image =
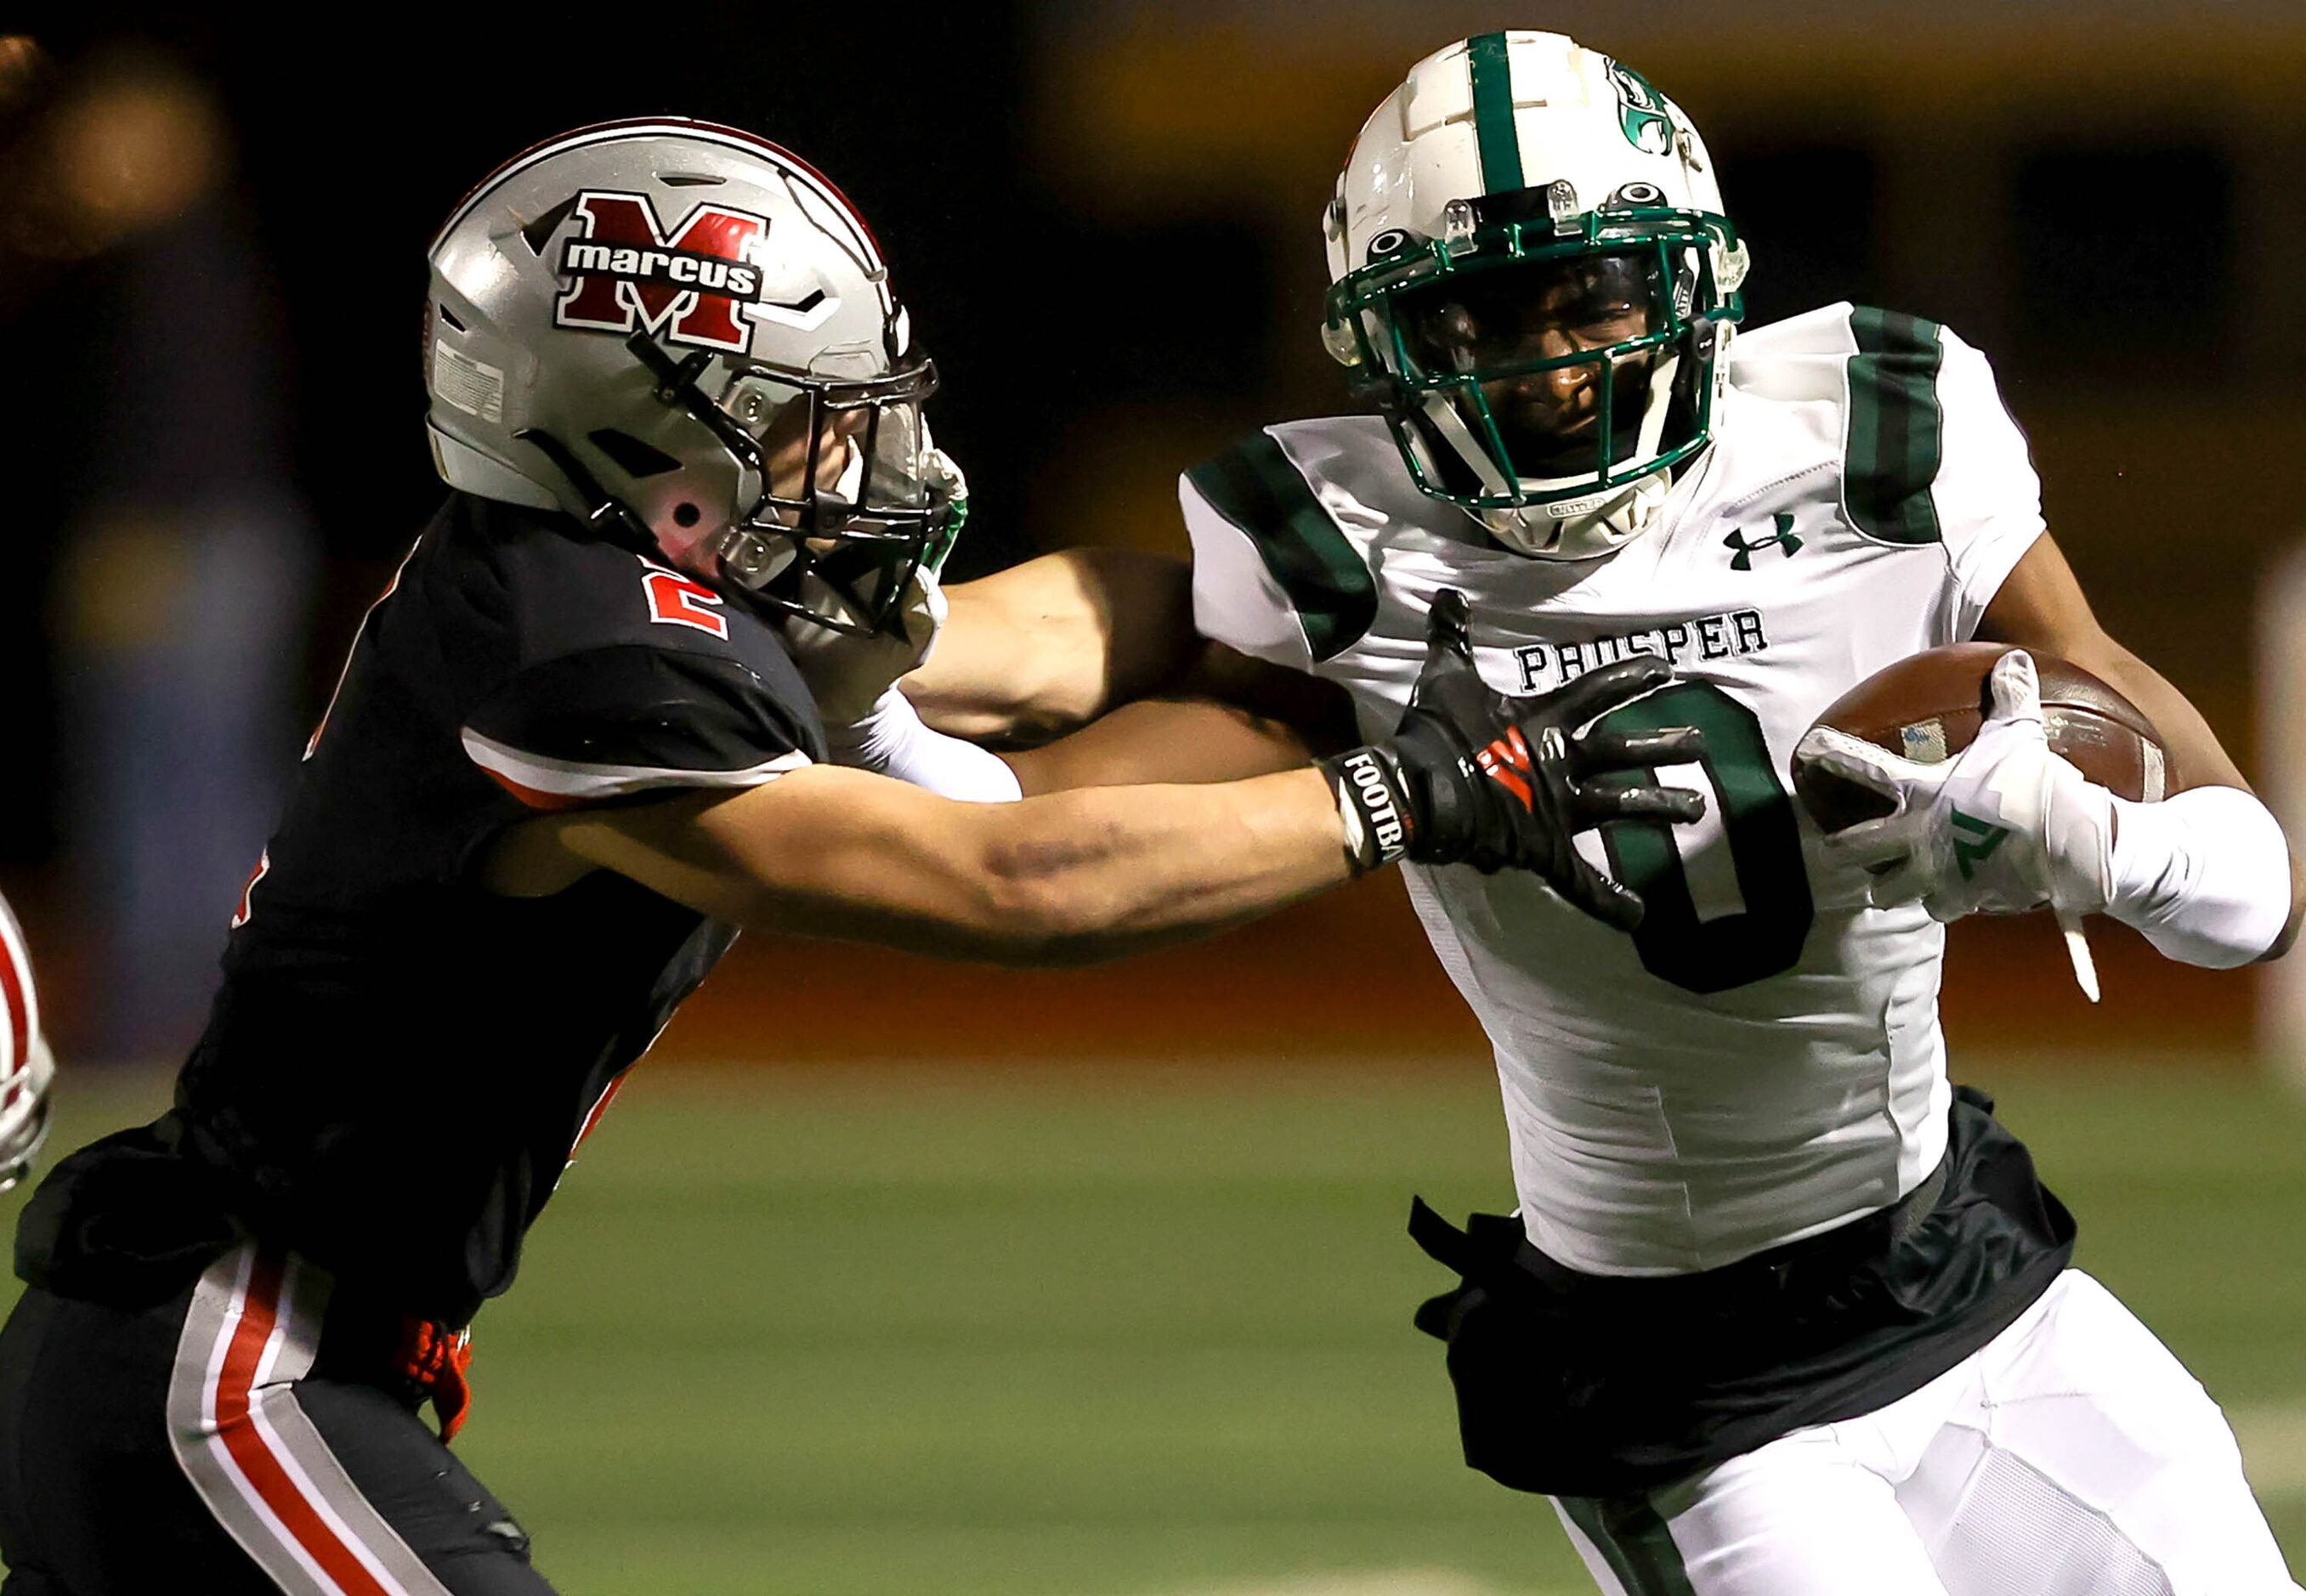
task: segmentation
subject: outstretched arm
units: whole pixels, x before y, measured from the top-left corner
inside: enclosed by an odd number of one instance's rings
[[[1123,550],[1077,549],[1041,557],[981,580],[946,589],[951,610],[929,661],[903,680],[905,693],[931,728],[956,736],[995,743],[1038,743],[1082,725],[1115,706],[1172,687],[1191,669],[1200,645],[1192,623],[1190,565],[1173,557]]]
[[[1230,786],[1099,789],[992,806],[950,801],[867,772],[819,765],[735,797],[703,793],[642,809],[594,811],[551,820],[552,845],[584,864],[605,866],[702,912],[752,928],[878,943],[913,952],[1029,967],[1080,964],[1140,952],[1261,915],[1343,882],[1352,874],[1338,810],[1326,780],[1310,769]]]
[[[1004,756],[1027,796],[1094,786],[1230,781],[1299,767],[1358,741],[1353,711],[1341,688],[1204,640],[1193,628],[1191,565],[1171,557],[1112,550],[1076,550],[1036,559],[948,592],[951,610],[928,662],[903,680],[902,693],[929,728],[953,736],[1008,746]]]
[[[1695,747],[1687,730],[1639,740],[1580,733],[1610,709],[1653,688],[1670,674],[1657,659],[1624,661],[1535,699],[1507,699],[1486,690],[1473,671],[1458,595],[1437,606],[1426,664],[1409,707],[1390,736],[1310,768],[1212,785],[1100,788],[992,805],[955,802],[869,772],[810,765],[739,795],[692,794],[658,805],[539,816],[506,835],[487,864],[484,884],[500,893],[540,895],[561,890],[594,866],[610,868],[676,901],[747,926],[870,942],[920,952],[1028,965],[1062,965],[1120,956],[1257,917],[1396,858],[1532,869],[1589,911],[1622,926],[1639,917],[1638,899],[1595,874],[1570,845],[1574,833],[1620,817],[1695,818],[1695,796],[1615,781]]]
[[[1226,781],[1296,767],[1341,752],[1359,740],[1354,711],[1344,691],[1333,684],[1246,657],[1215,643],[1203,643],[1192,662],[1162,696],[1125,704],[1088,725],[1045,746],[1004,755],[1027,794],[1100,785]]]

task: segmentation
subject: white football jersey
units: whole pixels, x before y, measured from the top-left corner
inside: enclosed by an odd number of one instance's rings
[[[1610,557],[1576,563],[1527,559],[1499,549],[1465,512],[1416,490],[1381,418],[1344,417],[1275,425],[1184,475],[1180,494],[1194,548],[1196,623],[1210,639],[1347,688],[1367,736],[1394,727],[1422,662],[1430,601],[1445,585],[1466,593],[1477,668],[1497,690],[1532,695],[1637,652],[1666,656],[1678,680],[1616,714],[1621,728],[1696,725],[1707,735],[1705,760],[1657,773],[1706,795],[1705,818],[1687,826],[1622,823],[1580,841],[1647,902],[1643,926],[1631,937],[1588,918],[1525,873],[1409,867],[1410,892],[1439,956],[1495,1044],[1523,1218],[1533,1244],[1573,1268],[1611,1275],[1705,1269],[1841,1224],[1903,1196],[1942,1156],[1949,1091],[1936,1007],[1943,933],[1917,906],[1886,912],[1818,900],[1804,860],[1816,833],[1787,788],[1793,744],[1834,697],[1896,659],[1970,637],[2003,579],[2043,530],[2037,477],[1982,354],[1935,324],[1841,303],[1738,336],[1712,448],[1680,478],[1651,530]]]

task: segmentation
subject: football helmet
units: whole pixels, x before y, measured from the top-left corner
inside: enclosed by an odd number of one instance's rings
[[[54,1063],[43,1034],[27,945],[20,925],[4,900],[0,901],[0,1192],[14,1187],[29,1172],[47,1136]]]
[[[1749,257],[1722,209],[1710,158],[1688,117],[1632,69],[1558,34],[1514,30],[1463,39],[1421,61],[1360,130],[1323,219],[1329,276],[1323,341],[1387,416],[1409,471],[1422,491],[1467,508],[1504,546],[1526,555],[1580,560],[1608,552],[1647,526],[1677,468],[1707,447]]]
[[[961,519],[921,413],[936,380],[934,364],[915,348],[876,242],[853,206],[812,166],[773,143],[734,129],[668,116],[587,126],[542,143],[499,167],[461,202],[432,242],[424,341],[432,457],[446,482],[480,496],[571,513],[599,533],[744,591],[772,609],[848,633],[892,628],[917,569],[940,562]]]

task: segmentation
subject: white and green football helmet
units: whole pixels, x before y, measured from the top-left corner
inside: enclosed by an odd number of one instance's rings
[[[1323,219],[1331,285],[1326,302],[1324,343],[1386,414],[1412,476],[1425,493],[1465,506],[1502,545],[1525,555],[1577,560],[1609,553],[1650,524],[1676,469],[1708,447],[1748,255],[1723,212],[1709,156],[1687,116],[1632,69],[1558,34],[1514,30],[1463,39],[1421,61],[1363,124]]]

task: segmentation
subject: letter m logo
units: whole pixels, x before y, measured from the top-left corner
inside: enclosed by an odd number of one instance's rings
[[[558,326],[629,334],[637,324],[676,343],[743,354],[750,346],[750,326],[738,314],[738,303],[758,301],[763,274],[755,252],[767,232],[767,218],[711,203],[696,204],[670,235],[662,228],[647,194],[585,191],[573,201],[572,213],[584,230],[565,242],[559,268],[572,282],[555,305]]]

